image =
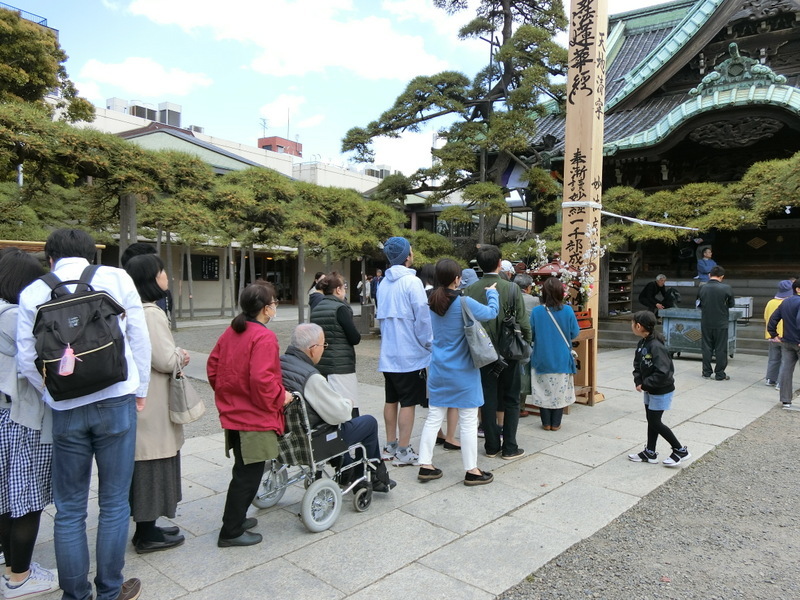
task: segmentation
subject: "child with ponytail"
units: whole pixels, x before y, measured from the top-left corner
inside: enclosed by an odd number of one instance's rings
[[[673,375],[674,371],[673,362],[664,344],[664,338],[655,331],[657,321],[655,315],[649,311],[639,311],[633,315],[631,326],[632,332],[641,338],[636,349],[633,374],[636,390],[643,393],[647,423],[647,442],[643,451],[636,454],[629,454],[628,458],[634,462],[657,463],[656,445],[659,435],[669,443],[672,449],[671,456],[662,462],[665,466],[674,467],[686,462],[691,456],[687,448],[681,444],[669,427],[662,422],[663,411],[670,410],[675,387]]]

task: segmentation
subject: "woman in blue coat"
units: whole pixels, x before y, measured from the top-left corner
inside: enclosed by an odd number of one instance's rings
[[[530,321],[533,339],[533,352],[531,360],[533,404],[540,408],[542,425],[545,430],[557,431],[560,427],[564,408],[575,402],[573,375],[576,371],[574,359],[571,354],[571,342],[579,335],[579,327],[574,312],[571,307],[564,305],[564,285],[557,277],[551,277],[544,282],[541,298],[542,304],[531,311]]]
[[[488,484],[493,480],[493,474],[477,469],[477,442],[478,408],[484,403],[479,369],[474,367],[465,336],[461,302],[467,302],[476,320],[483,321],[494,319],[499,312],[499,296],[494,284],[486,289],[488,306],[461,295],[459,288],[462,271],[457,262],[451,259],[442,259],[436,264],[435,271],[437,287],[430,296],[429,302],[433,334],[433,346],[428,379],[429,399],[429,412],[421,435],[418,479],[422,482],[442,478],[442,470],[431,464],[437,434],[449,407],[456,407],[459,411],[461,453],[465,474],[464,484],[470,486]]]

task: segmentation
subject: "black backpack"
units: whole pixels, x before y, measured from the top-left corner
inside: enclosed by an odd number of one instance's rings
[[[37,357],[35,363],[52,398],[57,401],[72,399],[96,392],[127,379],[127,362],[125,358],[125,342],[118,319],[125,309],[107,292],[94,290],[90,283],[99,266],[90,265],[83,271],[79,280],[61,281],[53,272],[40,277],[51,289],[51,299],[38,306],[33,329]],[[70,374],[59,374],[62,360],[69,347],[75,355],[74,368]],[[76,284],[75,292],[71,294],[66,286]]]

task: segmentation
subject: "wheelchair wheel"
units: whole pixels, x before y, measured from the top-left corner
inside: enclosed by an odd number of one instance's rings
[[[372,487],[368,484],[364,487],[360,487],[354,490],[353,504],[356,511],[361,512],[368,510],[371,505],[373,493]]]
[[[273,506],[278,503],[285,493],[288,476],[287,469],[281,465],[273,464],[268,464],[265,469],[264,478],[258,492],[252,501],[252,505],[260,509],[265,509]]]
[[[304,495],[301,508],[301,519],[308,530],[315,533],[327,530],[335,523],[341,511],[342,501],[341,491],[337,484],[331,480],[323,478],[313,482]]]

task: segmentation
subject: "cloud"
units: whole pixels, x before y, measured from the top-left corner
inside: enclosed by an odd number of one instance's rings
[[[302,107],[306,102],[306,97],[288,94],[280,94],[274,101],[264,105],[259,110],[259,115],[267,119],[267,127],[272,128],[281,127],[286,123],[288,118],[291,122],[300,115],[302,111]]]
[[[249,65],[254,71],[275,76],[296,76],[333,69],[350,71],[365,79],[395,79],[404,81],[418,74],[431,74],[447,68],[448,64],[427,50],[422,36],[398,31],[391,18],[369,16],[355,9],[352,0],[272,0],[268,2],[248,0],[228,0],[223,11],[217,2],[197,0],[175,0],[166,3],[161,0],[134,0],[129,6],[129,11],[163,25],[175,25],[190,33],[198,35],[206,29],[218,40],[232,40],[255,46],[259,50]]]
[[[378,138],[373,142],[373,148],[375,152],[375,165],[388,165],[394,170],[400,171],[406,175],[410,175],[418,169],[431,166],[431,149],[434,143],[433,138],[434,134],[432,130],[417,132],[403,132],[398,139]]]
[[[104,105],[106,97],[102,95],[99,85],[95,82],[91,81],[86,82],[78,81],[74,81],[79,96],[85,98],[94,104],[99,105]]]
[[[303,120],[298,123],[297,127],[301,129],[308,129],[313,128],[318,126],[325,121],[325,116],[322,114],[316,114],[312,116]]]
[[[213,79],[202,73],[191,73],[175,68],[167,68],[149,58],[137,57],[130,57],[118,64],[103,63],[95,59],[89,60],[80,71],[78,78],[84,80],[87,84],[100,83],[112,85],[125,92],[144,97],[186,96],[195,89],[210,86]]]

